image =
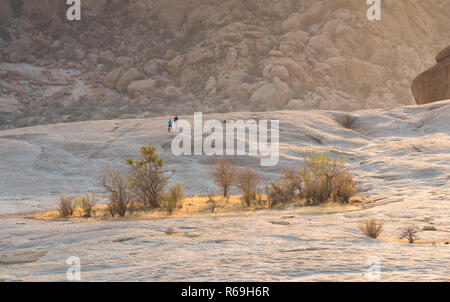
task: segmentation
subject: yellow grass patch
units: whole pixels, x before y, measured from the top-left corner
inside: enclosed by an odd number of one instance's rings
[[[241,200],[241,196],[230,196],[228,200],[218,196],[214,197],[216,205],[213,213],[211,213],[211,206],[206,196],[185,197],[182,209],[175,209],[170,215],[166,209],[144,210],[136,210],[133,214],[129,214],[124,218],[115,217],[115,218],[110,217],[108,210],[106,205],[98,205],[93,208],[94,210],[91,218],[82,218],[82,209],[76,209],[73,216],[67,219],[61,218],[57,210],[53,210],[37,213],[27,217],[32,219],[48,221],[65,220],[97,221],[102,220],[137,219],[152,219],[184,218],[205,217],[217,217],[254,215],[267,213],[267,211],[288,210],[292,213],[307,214],[328,214],[332,213],[353,211],[362,209],[357,203],[347,205],[332,203],[319,206],[304,206],[304,202],[300,202],[283,207],[277,207],[273,209],[262,208],[253,206],[249,207],[244,206]]]
[[[450,241],[449,239],[431,240],[423,240],[417,239],[419,240],[415,240],[412,244],[423,245],[430,244],[434,244],[445,243]],[[389,242],[394,242],[399,243],[410,244],[407,239],[388,238],[379,238],[377,239],[382,241]]]

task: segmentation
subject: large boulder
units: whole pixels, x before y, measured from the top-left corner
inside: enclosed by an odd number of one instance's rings
[[[135,96],[139,93],[140,94],[148,95],[150,96],[155,88],[157,83],[156,80],[152,79],[145,79],[147,80],[142,80],[134,81],[129,84],[127,88],[127,91],[130,95]]]
[[[412,91],[417,104],[420,105],[426,104],[443,100],[450,99],[450,45],[436,57],[437,63],[435,66],[419,75],[412,83]]]
[[[123,93],[131,82],[136,80],[139,79],[140,75],[140,74],[135,68],[131,68],[121,76],[117,81],[115,86],[118,91]]]
[[[266,84],[256,90],[251,97],[250,101],[252,105],[259,106],[281,104],[280,100],[281,100],[280,96],[274,84],[268,83],[266,83]]]

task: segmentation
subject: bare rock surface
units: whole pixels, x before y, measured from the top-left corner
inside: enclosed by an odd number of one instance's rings
[[[214,187],[206,171],[212,158],[201,156],[176,157],[169,151],[173,136],[167,134],[165,118],[83,122],[0,131],[0,267],[2,280],[47,281],[65,281],[67,268],[66,259],[72,256],[81,257],[83,281],[299,281],[367,281],[368,258],[376,255],[381,263],[381,281],[408,281],[417,280],[448,281],[448,267],[441,264],[450,262],[447,240],[450,236],[448,214],[450,210],[450,145],[450,100],[422,106],[411,106],[392,109],[365,110],[348,113],[336,111],[286,111],[266,113],[236,113],[204,116],[204,119],[280,119],[280,163],[276,167],[266,168],[259,167],[259,158],[246,156],[230,158],[236,166],[250,165],[261,170],[264,181],[275,180],[284,169],[300,165],[306,148],[342,154],[364,190],[363,196],[375,200],[374,204],[356,212],[308,215],[289,210],[264,212],[257,215],[232,217],[186,218],[139,221],[134,220],[85,223],[74,221],[42,222],[23,218],[23,213],[53,208],[60,194],[74,195],[100,191],[95,178],[106,164],[119,169],[124,169],[123,158],[136,156],[140,146],[152,143],[164,159],[173,182],[181,183],[188,194],[201,194]],[[397,238],[401,228],[414,223],[422,229],[433,227],[436,231],[420,232],[419,237],[436,243],[411,246],[403,243],[379,241],[365,238],[358,230],[357,223],[368,216],[386,221],[382,237]],[[185,235],[169,236],[163,231],[172,225]],[[167,252],[171,255],[171,264],[167,266]],[[192,121],[192,117],[180,117]]]

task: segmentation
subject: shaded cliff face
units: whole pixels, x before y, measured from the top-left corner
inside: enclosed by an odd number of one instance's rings
[[[366,17],[367,6],[364,1],[354,0],[314,1],[282,0],[232,0],[228,1],[210,0],[82,0],[82,21],[68,22],[65,16],[66,6],[57,0],[30,0],[16,1],[0,0],[2,19],[0,33],[0,48],[4,63],[0,64],[0,82],[3,100],[0,104],[0,126],[19,126],[63,121],[170,114],[187,114],[199,109],[204,112],[222,112],[252,110],[297,109],[332,109],[351,110],[389,107],[415,103],[409,88],[415,76],[433,65],[433,56],[448,44],[450,37],[450,1],[383,0],[381,21],[370,22]],[[54,86],[55,79],[64,83]]]
[[[430,69],[422,73],[413,81],[412,90],[417,104],[425,104],[450,99],[450,46],[439,53],[436,58],[437,64]]]

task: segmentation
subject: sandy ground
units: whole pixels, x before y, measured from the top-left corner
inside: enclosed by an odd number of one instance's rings
[[[95,179],[106,164],[121,168],[121,159],[136,156],[140,146],[153,143],[163,156],[174,181],[181,183],[189,194],[203,194],[213,186],[206,172],[210,157],[175,157],[170,151],[171,136],[166,133],[166,119],[101,121],[53,125],[4,131],[0,133],[0,280],[38,281],[66,280],[67,258],[75,255],[81,259],[82,281],[312,281],[323,280],[344,281],[349,280],[366,281],[371,257],[377,257],[380,263],[380,280],[387,281],[449,280],[450,264],[450,199],[450,100],[423,106],[353,112],[312,111],[308,112],[293,111],[262,113],[238,113],[208,116],[203,119],[280,119],[280,165],[270,168],[260,168],[265,180],[275,179],[283,169],[300,164],[302,155],[307,146],[319,151],[326,150],[343,153],[352,172],[367,190],[363,195],[375,200],[374,204],[359,211],[335,213],[303,213],[292,210],[266,212],[262,214],[227,217],[212,217],[114,221],[63,221],[51,222],[26,219],[28,213],[53,208],[60,194],[76,195],[99,190]],[[384,238],[397,238],[403,227],[413,223],[422,229],[434,227],[435,231],[421,231],[418,238],[434,243],[413,245],[392,241],[367,239],[358,229],[357,222],[367,217],[385,220]],[[248,164],[258,168],[259,158],[244,156],[231,158],[238,167]],[[164,230],[173,225],[177,234],[168,236]]]

